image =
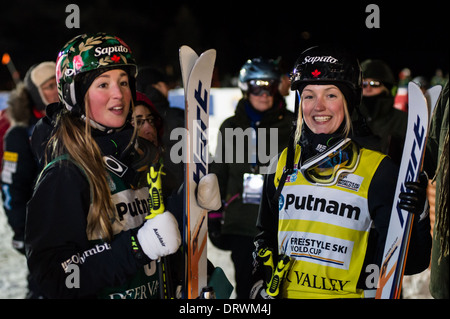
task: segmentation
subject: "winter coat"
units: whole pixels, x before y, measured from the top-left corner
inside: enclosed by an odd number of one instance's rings
[[[394,108],[393,106],[394,100],[392,96],[385,94],[387,95],[379,95],[372,97],[364,97],[360,109],[362,115],[366,118],[367,124],[374,135],[380,138],[379,143],[375,149],[390,156],[398,165],[400,164],[407,125],[407,113]]]
[[[25,238],[28,268],[47,298],[157,298],[159,294],[158,272],[155,261],[150,261],[141,250],[136,238],[136,232],[143,223],[148,212],[148,186],[131,187],[130,181],[135,178],[130,157],[121,158],[121,168],[126,169],[122,175],[111,167],[108,171],[109,182],[113,204],[116,208],[113,226],[113,239],[108,243],[94,234],[87,234],[87,217],[90,212],[91,192],[89,183],[83,170],[67,156],[62,156],[44,169],[34,190],[33,196],[28,204],[26,233]],[[114,159],[120,158],[132,135],[132,125],[127,125],[122,131],[109,134],[92,129],[92,133],[104,156]],[[33,145],[38,146],[34,153],[43,156],[42,149],[38,147],[44,144],[49,137],[48,133],[52,131],[52,119],[47,117],[36,126],[36,131],[33,135]]]
[[[4,151],[1,183],[3,206],[10,225],[14,233],[13,238],[13,247],[24,253],[24,249],[23,245],[25,224],[26,209],[26,205],[31,196],[35,179],[38,173],[38,168],[36,160],[32,153],[30,143],[30,139],[39,115],[41,114],[33,112],[32,103],[24,86],[19,85],[16,90],[12,93],[8,102],[8,107],[7,112],[12,123],[4,137]]]
[[[229,136],[231,130],[241,129],[245,132],[252,127],[251,116],[255,117],[254,110],[247,99],[243,98],[238,103],[235,111],[235,115],[225,120],[220,127],[220,133],[217,146],[216,155],[210,166],[210,172],[216,174],[218,178],[222,200],[227,202],[224,214],[224,219],[222,229],[222,234],[234,235],[255,236],[257,232],[256,223],[259,204],[243,204],[243,179],[245,173],[259,173],[260,168],[268,165],[270,158],[266,159],[258,155],[258,165],[252,165],[248,158],[248,141],[243,146],[237,143],[238,138],[234,139]],[[274,156],[287,146],[292,126],[293,113],[287,110],[283,100],[276,100],[272,108],[261,114],[255,115],[261,118],[253,123],[256,130],[256,137],[259,142],[263,137],[267,142],[265,153],[258,149],[258,154],[270,155]],[[270,150],[270,139],[271,133],[270,128],[277,130],[278,138],[274,154]],[[238,160],[240,155],[244,161]]]

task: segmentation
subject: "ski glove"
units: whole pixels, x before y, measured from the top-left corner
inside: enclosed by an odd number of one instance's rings
[[[213,210],[218,210],[222,206],[219,186],[218,181],[216,174],[211,173],[202,177],[199,182],[197,188],[197,202],[199,206],[210,211]]]
[[[405,186],[407,190],[406,192],[401,192],[399,196],[400,200],[399,207],[409,212],[419,216],[425,211],[427,202],[426,191],[428,184],[428,178],[425,172],[421,172],[419,175],[419,178],[417,182],[406,182]]]
[[[174,216],[169,211],[165,211],[164,213],[155,215],[152,219],[147,220],[139,230],[138,229],[137,236],[138,240],[144,252],[150,259],[155,260],[168,255],[175,253],[178,249],[181,243],[181,237],[177,222]]]

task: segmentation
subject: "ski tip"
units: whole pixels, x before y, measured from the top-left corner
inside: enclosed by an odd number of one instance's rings
[[[201,54],[199,58],[203,59],[205,61],[210,61],[208,62],[214,64],[216,59],[216,50],[214,49],[210,49],[206,51],[205,51]]]
[[[442,86],[440,85],[436,85],[432,87],[427,90],[428,93],[431,94],[438,96],[439,96],[442,90]]]
[[[197,56],[197,54],[192,48],[187,45],[182,45],[179,49],[179,53],[182,54],[186,54],[193,55]]]
[[[410,81],[408,84],[408,91],[410,90],[419,89],[420,91],[420,88],[418,84],[413,81]]]
[[[216,50],[214,49],[209,49],[205,51],[201,54],[201,56],[206,55],[210,55],[215,57],[216,55]]]

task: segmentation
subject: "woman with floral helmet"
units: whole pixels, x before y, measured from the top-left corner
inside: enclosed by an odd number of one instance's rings
[[[151,163],[152,158],[142,158],[142,154],[156,154],[156,151],[142,150],[152,146],[138,137],[130,122],[135,92],[135,80],[137,69],[131,50],[120,38],[103,33],[77,36],[66,44],[58,55],[56,73],[60,103],[48,107],[47,118],[39,124],[33,137],[34,148],[45,146],[45,152],[36,150],[45,166],[36,184],[33,196],[28,205],[26,236],[27,259],[29,268],[47,298],[159,298],[157,259],[175,252],[181,243],[180,234],[176,220],[169,211],[148,220],[148,186],[140,174],[148,172],[145,167]]]
[[[261,232],[256,237],[255,274],[252,298],[318,299],[323,298],[375,298],[378,276],[374,271],[381,263],[394,197],[398,168],[389,157],[358,145],[354,137],[350,114],[361,102],[361,71],[358,61],[350,54],[340,49],[327,47],[313,47],[303,52],[296,62],[291,79],[291,90],[296,91],[296,123],[289,145],[273,162],[265,179],[257,226]],[[426,175],[422,175],[419,182],[407,183],[408,191],[400,194],[402,208],[416,215],[405,273],[410,274],[417,273],[427,268],[429,264],[431,241],[429,219],[425,206]],[[275,266],[285,265],[275,271],[282,278],[282,267],[286,276],[281,285],[273,285],[266,289],[273,276],[265,271],[270,255]]]

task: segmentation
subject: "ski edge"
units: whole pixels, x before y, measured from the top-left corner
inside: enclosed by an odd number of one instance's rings
[[[211,85],[216,53],[214,49],[207,50],[199,56],[189,46],[182,46],[180,49],[180,64],[182,72],[183,83],[185,95],[185,112],[186,130],[191,129],[188,117],[189,103],[189,95],[192,94],[191,81],[191,76],[196,68],[201,66],[202,62],[208,64],[208,69],[207,74],[203,76],[207,84],[207,91],[208,95],[207,104],[207,116],[209,116],[209,95]],[[193,260],[192,249],[192,230],[190,226],[190,208],[193,203],[189,191],[192,187],[190,179],[190,165],[191,160],[190,155],[187,155],[185,165],[185,186],[186,186],[184,199],[185,211],[183,219],[184,225],[183,244],[185,248],[184,252],[186,261],[185,270],[185,277],[183,297],[188,299],[197,298],[200,292],[198,286],[194,287],[188,277],[196,277],[193,279],[198,279],[198,275],[196,276],[191,273]],[[190,137],[187,141],[188,154],[190,153],[191,147]],[[198,218],[203,219],[204,211]],[[200,243],[202,248],[207,246]],[[196,223],[194,229],[198,228]],[[207,222],[204,226],[207,227]]]

